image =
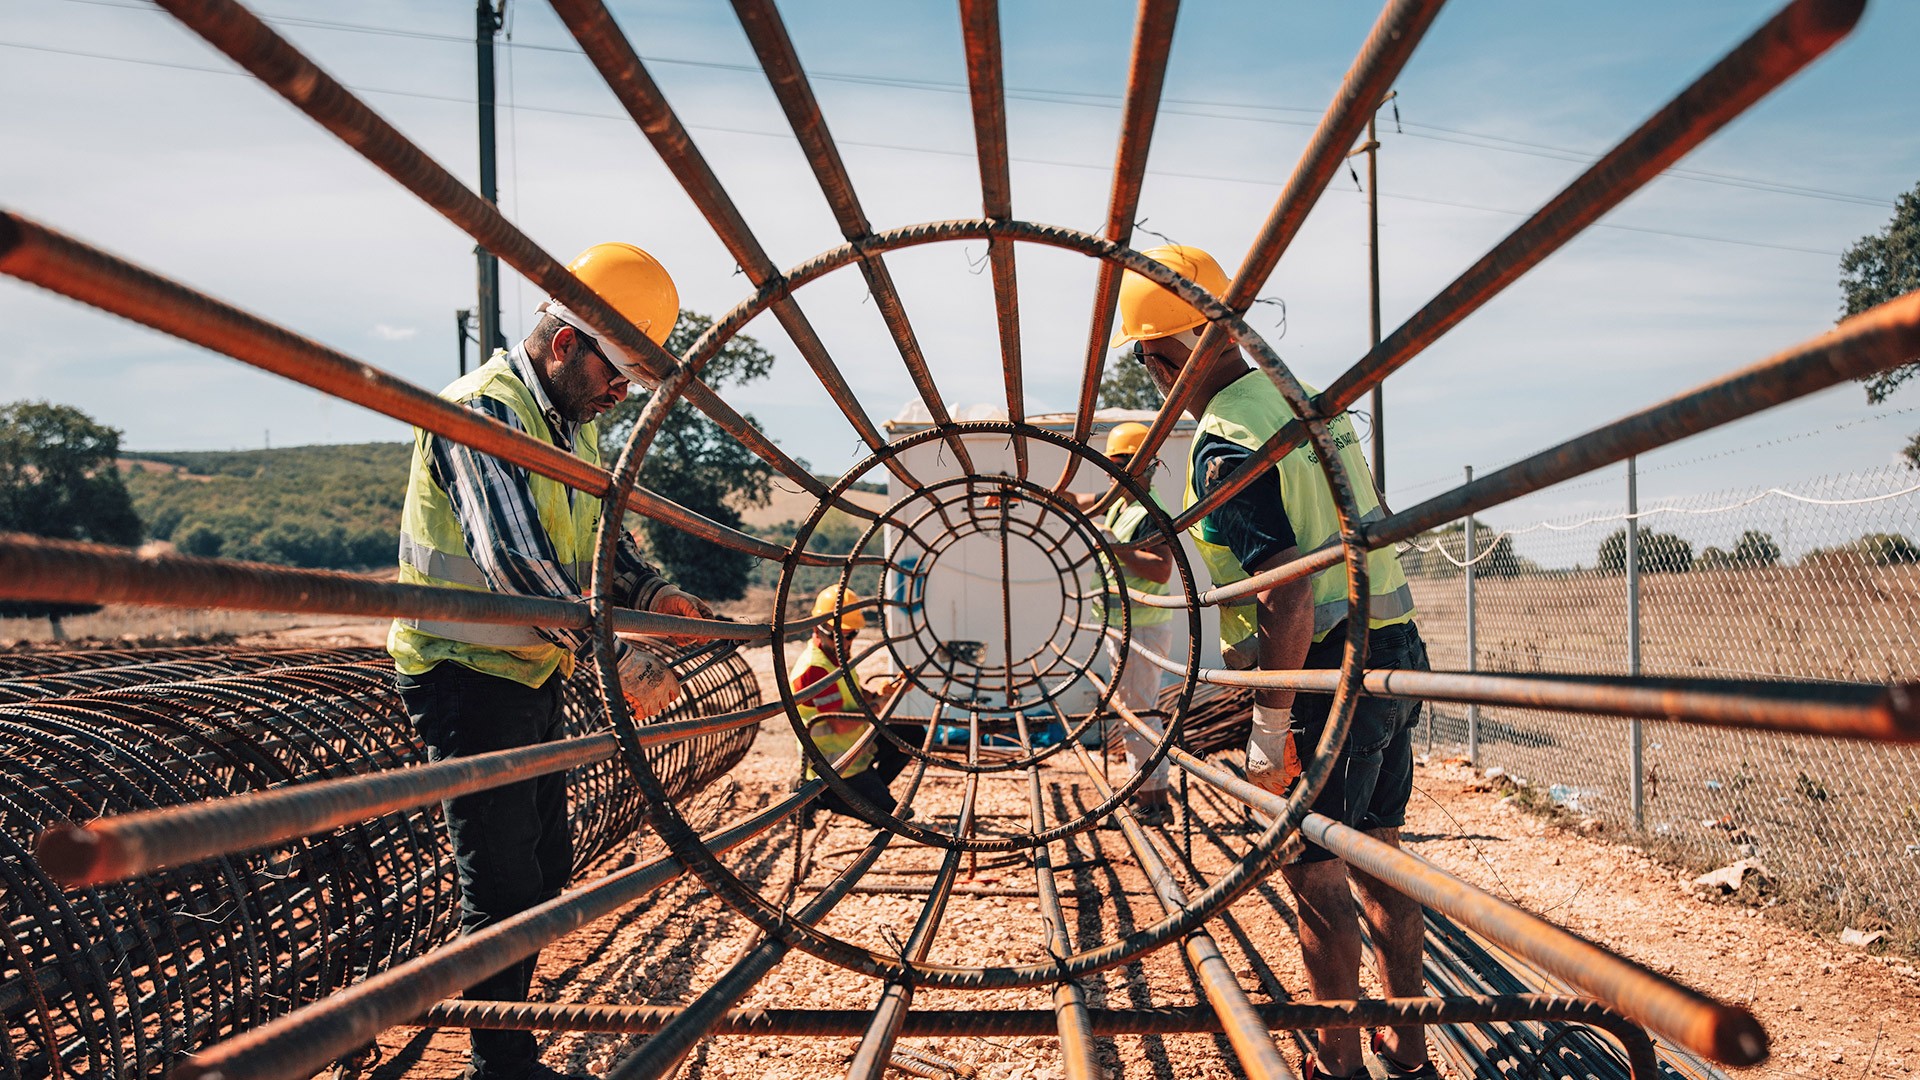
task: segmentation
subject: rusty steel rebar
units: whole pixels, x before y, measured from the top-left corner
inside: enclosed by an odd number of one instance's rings
[[[642,362],[656,382],[664,379],[679,363],[506,219],[493,204],[472,191],[332,77],[235,0],[155,0],[158,5],[386,173],[535,284],[560,300]],[[779,473],[817,496],[824,496],[827,487],[697,379],[697,371],[683,392],[686,399]],[[852,502],[837,503],[842,511],[864,518],[870,513]]]
[[[1337,415],[1452,328],[1847,35],[1858,20],[1866,0],[1793,0],[1596,162],[1332,383],[1316,400],[1317,416]],[[1298,420],[1288,423],[1209,494],[1178,517],[1182,529],[1219,506],[1301,442],[1303,427]],[[1378,94],[1367,101],[1369,117]]]
[[[246,673],[142,685],[0,706],[7,750],[0,753],[0,876],[17,905],[13,948],[0,963],[0,1056],[10,1076],[37,1077],[66,1072],[105,1077],[147,1076],[182,1053],[269,1019],[438,946],[457,928],[452,858],[432,807],[356,814],[318,835],[252,853],[178,865],[107,887],[77,888],[42,874],[20,843],[42,825],[132,809],[193,808],[243,792],[282,791],[375,769],[412,767],[426,758],[392,683],[390,660],[377,648],[327,650],[344,660],[258,669],[259,653],[237,652]],[[577,871],[626,841],[640,820],[638,793],[617,779],[625,766],[605,757],[575,765],[568,778]],[[673,718],[736,709],[758,698],[745,661],[734,654],[715,664],[700,649],[671,655],[645,642],[686,676]],[[682,797],[696,791],[743,756],[753,733],[730,731],[665,749],[655,763]],[[583,734],[605,725],[588,680],[576,677],[562,691],[566,730]]]

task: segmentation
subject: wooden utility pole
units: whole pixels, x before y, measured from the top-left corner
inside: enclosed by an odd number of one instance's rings
[[[497,205],[495,145],[495,96],[494,59],[495,37],[504,24],[505,0],[476,0],[476,42],[478,93],[479,166],[480,194],[488,202]],[[479,351],[482,361],[506,344],[501,330],[499,305],[500,279],[498,259],[492,254],[476,244],[479,329]]]
[[[1366,192],[1368,216],[1369,278],[1370,290],[1370,349],[1379,346],[1381,339],[1379,226],[1378,208],[1377,153],[1379,146],[1375,117],[1370,115],[1365,143],[1348,155],[1364,154],[1367,162]],[[1386,490],[1383,389],[1377,384],[1371,391],[1370,403],[1371,415],[1372,471],[1377,491],[1383,495]],[[1397,91],[1390,91],[1376,107],[1376,113],[1397,95]]]

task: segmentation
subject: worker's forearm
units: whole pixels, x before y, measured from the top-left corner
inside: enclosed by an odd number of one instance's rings
[[[1114,553],[1122,565],[1130,574],[1163,584],[1170,579],[1172,570],[1172,559],[1160,548],[1140,551],[1119,550]]]
[[[1296,670],[1301,667],[1312,644],[1313,632],[1313,610],[1310,578],[1280,583],[1257,595],[1257,616],[1259,631],[1259,669],[1264,670]],[[1292,690],[1260,690],[1255,697],[1262,705],[1277,708],[1290,706],[1295,694]],[[1283,553],[1269,562],[1277,566],[1291,557]]]

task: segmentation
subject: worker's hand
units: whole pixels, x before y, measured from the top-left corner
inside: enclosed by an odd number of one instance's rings
[[[699,597],[670,586],[653,597],[649,611],[659,614],[700,619],[715,619],[713,609]],[[678,648],[702,643],[706,639],[698,636],[676,635],[666,635],[666,640]]]
[[[884,701],[892,696],[905,682],[905,675],[897,675],[892,677],[882,678],[877,678],[866,683],[864,688],[869,696],[878,700]]]
[[[621,643],[616,664],[622,692],[635,721],[645,721],[669,709],[678,697],[680,688],[677,678],[667,663],[648,651]]]
[[[1246,775],[1249,782],[1271,793],[1284,795],[1301,773],[1302,767],[1291,722],[1291,707],[1276,707],[1263,705],[1256,702],[1253,706],[1252,724],[1246,752]]]

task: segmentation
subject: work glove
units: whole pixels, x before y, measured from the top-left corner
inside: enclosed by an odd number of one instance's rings
[[[673,586],[669,586],[654,596],[648,609],[653,613],[700,619],[715,619],[713,609],[702,599]],[[701,637],[680,635],[666,635],[665,639],[677,649],[703,643],[706,639]]]
[[[1250,783],[1272,793],[1283,795],[1303,771],[1295,739],[1297,730],[1292,726],[1291,707],[1270,707],[1256,702],[1253,706],[1253,721],[1247,748],[1247,778]]]
[[[643,722],[669,709],[679,696],[680,688],[677,678],[665,661],[645,650],[621,643],[616,665],[622,692],[636,722]]]

